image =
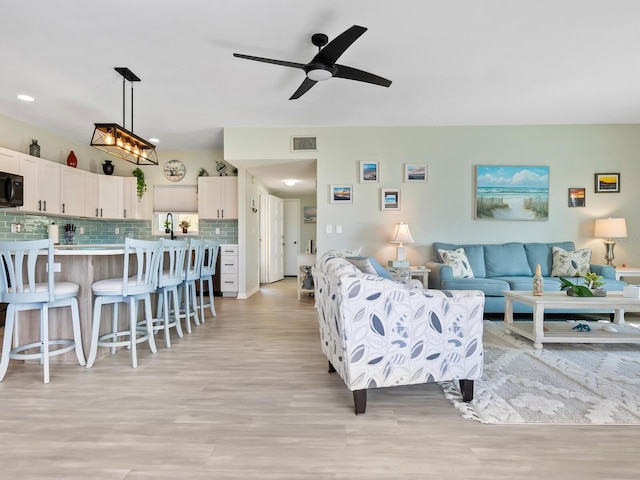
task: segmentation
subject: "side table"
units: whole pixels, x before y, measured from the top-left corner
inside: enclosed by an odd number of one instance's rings
[[[299,301],[302,293],[314,293],[313,276],[312,278],[311,270],[316,261],[316,254],[298,254],[297,259],[298,266],[297,287],[297,294]],[[311,285],[305,285],[305,279],[309,278],[311,279]]]
[[[621,280],[622,277],[640,277],[640,267],[616,267],[615,274],[616,280]]]
[[[428,275],[431,270],[424,267],[418,267],[410,266],[410,275],[412,279],[414,278],[422,281],[423,287],[424,289],[428,289]]]

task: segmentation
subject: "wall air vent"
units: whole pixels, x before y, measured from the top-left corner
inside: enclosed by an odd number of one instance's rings
[[[291,150],[295,152],[300,151],[317,151],[317,138],[309,136],[301,137],[303,136],[295,136],[291,138]]]

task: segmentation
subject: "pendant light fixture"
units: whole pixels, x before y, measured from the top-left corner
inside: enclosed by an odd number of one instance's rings
[[[123,126],[113,123],[95,123],[95,128],[90,145],[95,147],[109,154],[138,165],[158,165],[158,159],[154,145],[133,133],[133,83],[141,80],[132,71],[125,67],[115,67],[115,69],[123,78]],[[125,89],[126,81],[129,81],[131,85],[131,131],[126,129],[125,114]]]

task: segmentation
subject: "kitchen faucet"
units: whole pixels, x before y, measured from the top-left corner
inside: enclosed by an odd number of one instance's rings
[[[165,220],[165,233],[170,233],[170,239],[173,240],[177,238],[173,230],[173,218],[172,213],[168,213]],[[167,222],[169,222],[169,217],[171,217],[170,227],[166,227]]]

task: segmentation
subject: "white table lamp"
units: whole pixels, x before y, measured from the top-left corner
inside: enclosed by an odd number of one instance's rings
[[[411,235],[408,224],[401,222],[396,225],[392,236],[391,243],[399,244],[397,247],[397,260],[390,262],[394,267],[409,267],[408,263],[406,260],[406,255],[405,248],[403,244],[408,243],[414,243],[414,239]]]
[[[612,238],[623,238],[627,237],[627,233],[626,222],[624,218],[612,218],[610,217],[606,219],[596,219],[594,231],[594,236],[598,238],[605,238],[606,253],[605,258],[607,265],[613,266],[612,262],[614,258],[614,249],[615,243]]]

